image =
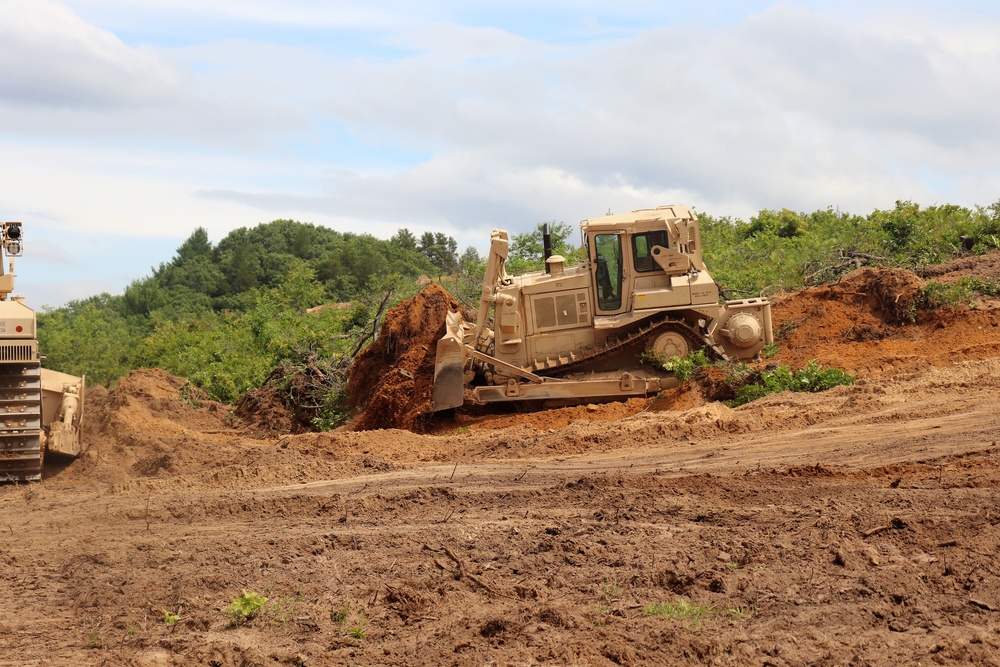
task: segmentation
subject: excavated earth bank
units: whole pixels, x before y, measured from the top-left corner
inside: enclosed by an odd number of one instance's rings
[[[360,412],[352,424],[355,429],[399,428],[419,430],[426,424],[431,403],[436,342],[445,333],[445,317],[449,311],[459,311],[460,305],[438,285],[430,284],[414,297],[388,312],[376,341],[357,356],[349,374],[349,405]]]
[[[421,415],[434,339],[422,317],[458,306],[432,287],[420,294],[415,308],[395,314],[362,367],[369,385],[355,396],[364,429],[258,438],[261,429],[233,429],[228,407],[206,400],[183,381],[156,370],[135,372],[112,390],[88,390],[85,455],[73,462],[49,460],[43,483],[0,486],[0,665],[603,665],[1000,664],[1000,414],[995,407],[1000,381],[1000,309],[986,300],[973,309],[912,310],[920,280],[910,274],[871,268],[845,277],[839,284],[783,295],[774,306],[780,354],[764,363],[804,364],[808,358],[858,374],[857,383],[816,394],[776,394],[735,409],[706,400],[699,385],[685,385],[656,400],[494,415],[462,413],[425,435],[378,425],[428,426]],[[246,590],[269,598],[260,615],[234,627],[223,610]]]

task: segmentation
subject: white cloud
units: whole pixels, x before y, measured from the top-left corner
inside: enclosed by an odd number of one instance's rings
[[[995,11],[954,15],[925,2],[904,13],[885,3],[729,3],[708,13],[699,3],[682,3],[684,22],[644,3],[628,2],[618,9],[631,29],[617,31],[606,4],[589,2],[573,23],[592,26],[594,38],[547,40],[527,29],[480,21],[463,2],[434,3],[418,10],[400,3],[360,3],[162,0],[98,0],[1,2],[0,43],[0,184],[0,207],[30,221],[29,215],[58,229],[85,229],[161,240],[167,261],[177,239],[204,225],[216,240],[233,228],[286,216],[387,237],[399,226],[452,233],[462,245],[483,246],[494,225],[521,232],[544,220],[576,221],[605,211],[683,202],[713,214],[749,216],[762,207],[811,210],[832,205],[862,214],[900,199],[973,205],[993,202],[1000,186],[1000,128],[991,117],[1000,100],[1000,22]],[[548,16],[554,26],[578,5],[560,1],[520,7]]]
[[[214,22],[258,24],[270,27],[284,26],[310,28],[383,28],[400,23],[398,8],[382,8],[372,0],[330,2],[326,0],[288,0],[281,2],[270,0],[65,0],[66,4],[75,7],[80,13],[99,18],[102,24],[122,29],[143,29],[168,27],[190,28],[192,22]],[[412,11],[420,13],[421,7],[409,6]]]
[[[3,93],[2,103],[61,108],[110,108],[161,103],[170,99],[181,86],[184,75],[179,69],[148,48],[129,48],[113,34],[86,23],[65,5],[54,0],[0,0],[0,89]]]

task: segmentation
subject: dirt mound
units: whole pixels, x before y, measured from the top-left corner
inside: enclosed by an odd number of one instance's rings
[[[1000,352],[1000,312],[994,308],[972,310],[947,308],[925,310],[920,308],[920,289],[925,285],[921,278],[903,269],[864,268],[847,276],[837,284],[801,290],[772,300],[775,338],[780,353],[768,363],[786,363],[795,369],[816,358],[823,366],[840,368],[856,374],[873,377],[930,366],[948,365],[960,360],[989,358]]]
[[[852,293],[865,298],[872,313],[891,325],[897,325],[914,320],[921,297],[921,291],[926,283],[913,273],[903,268],[863,268],[849,274],[835,286],[830,287],[834,294],[846,295]]]
[[[328,360],[320,359],[314,351],[308,351],[297,364],[287,359],[273,370],[261,387],[247,392],[237,404],[234,413],[243,425],[266,433],[281,434],[310,432],[317,428],[317,420],[324,420],[330,411],[340,412],[342,408],[339,403],[345,376],[344,365],[340,359]]]
[[[286,392],[282,390],[282,385],[292,379],[285,376],[284,366],[278,366],[260,388],[248,391],[240,400],[235,409],[235,414],[241,422],[251,428],[274,433],[299,433],[307,431],[308,422],[304,423],[287,404]]]
[[[46,484],[53,487],[86,487],[110,490],[114,495],[160,493],[208,486],[218,489],[249,489],[271,485],[292,484],[389,469],[390,464],[377,454],[327,446],[313,434],[262,439],[276,434],[271,430],[232,428],[231,407],[206,399],[201,391],[186,381],[159,370],[139,370],[126,377],[111,392],[99,386],[88,391],[83,436],[85,449],[80,459],[46,470]]]
[[[460,305],[440,286],[431,284],[411,299],[403,302],[387,313],[378,339],[357,356],[349,372],[349,405],[360,412],[352,424],[356,430],[395,428],[421,430],[431,407],[436,341],[444,335],[445,319],[448,312],[460,310]]]
[[[79,478],[92,482],[116,483],[136,477],[153,477],[180,473],[217,464],[220,451],[218,446],[203,442],[204,433],[232,433],[226,424],[230,407],[207,399],[204,392],[187,381],[157,369],[135,370],[110,391],[98,386],[88,390],[82,438],[87,448],[79,461],[60,474],[61,479]]]
[[[953,283],[965,278],[974,278],[994,280],[1000,277],[1000,250],[995,250],[981,256],[969,256],[961,257],[942,264],[925,268],[918,273],[924,278],[946,283]]]

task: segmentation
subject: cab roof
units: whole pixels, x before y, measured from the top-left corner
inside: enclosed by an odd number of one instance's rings
[[[693,221],[697,219],[695,213],[682,205],[668,205],[646,209],[640,209],[625,213],[586,219],[581,222],[581,226],[590,229],[619,229],[628,226],[639,231],[647,227],[644,223],[648,224],[648,229],[661,229],[667,221]]]

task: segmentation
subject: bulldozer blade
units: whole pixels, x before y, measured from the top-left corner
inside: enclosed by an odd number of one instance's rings
[[[43,424],[49,431],[46,451],[75,457],[81,453],[80,431],[85,401],[86,379],[44,368],[41,371],[42,406]],[[72,405],[71,411],[66,410]]]
[[[461,316],[457,313],[449,313],[446,320],[446,331],[444,336],[437,341],[433,394],[433,410],[438,411],[461,406],[464,401],[464,368],[465,364],[464,347],[461,326]]]

